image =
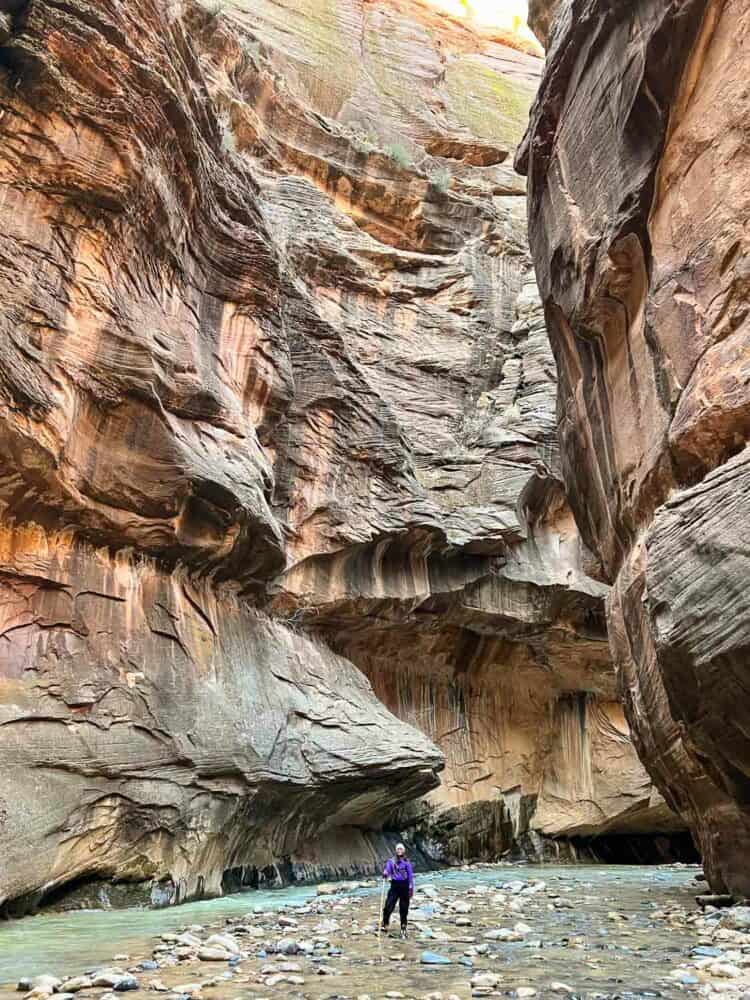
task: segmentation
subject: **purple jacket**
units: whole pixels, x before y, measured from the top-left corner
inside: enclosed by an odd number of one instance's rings
[[[404,881],[408,880],[409,887],[413,890],[414,882],[414,874],[411,862],[406,859],[392,859],[387,860],[383,873],[383,878],[389,878],[393,881]]]

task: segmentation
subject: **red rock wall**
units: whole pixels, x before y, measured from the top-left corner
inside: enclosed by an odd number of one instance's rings
[[[381,826],[389,809],[434,787],[443,759],[433,742],[383,709],[356,665],[381,684],[393,647],[425,673],[435,664],[431,640],[458,672],[469,670],[465,650],[490,639],[472,690],[515,690],[494,675],[515,672],[538,712],[553,720],[558,697],[589,691],[612,703],[612,673],[603,651],[602,584],[561,500],[554,423],[554,370],[526,248],[523,185],[506,162],[520,136],[541,68],[540,60],[437,17],[422,5],[323,0],[294,3],[32,0],[0,4],[0,518],[1,537],[0,766],[0,900],[35,899],[77,877],[170,880],[172,898],[219,891],[223,873],[287,857],[313,857],[320,831]],[[621,730],[634,787],[602,807],[607,823],[649,806],[652,791]],[[548,834],[592,826],[590,807],[574,799],[559,819],[542,812]],[[524,778],[532,796],[564,784],[554,753]],[[507,771],[477,787],[476,796],[498,796],[520,776],[516,760]],[[527,746],[525,714],[506,745]],[[490,736],[487,753],[505,753],[505,737]]]
[[[750,16],[744,2],[701,0],[676,4],[646,0],[618,8],[575,0],[560,6],[542,83],[519,164],[528,173],[530,236],[559,374],[558,420],[566,485],[583,538],[600,559],[614,588],[608,601],[609,634],[628,714],[641,758],[670,803],[686,818],[699,842],[712,886],[745,895],[750,891],[746,862],[750,825],[750,745],[747,741],[744,481],[747,459],[748,397],[744,372],[750,328],[747,321],[747,42]]]

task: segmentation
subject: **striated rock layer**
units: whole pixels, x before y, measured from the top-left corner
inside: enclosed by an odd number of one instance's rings
[[[595,0],[569,0],[559,6],[545,72],[518,164],[528,174],[530,237],[560,379],[558,409],[564,477],[582,536],[614,586],[608,602],[610,640],[639,754],[669,803],[685,817],[698,841],[713,888],[750,895],[747,858],[750,847],[750,743],[748,739],[747,482],[750,400],[746,370],[750,329],[748,322],[748,57],[750,11],[741,0],[604,4]]]
[[[639,766],[615,698],[601,607],[607,588],[578,535],[561,489],[554,423],[554,371],[525,241],[524,187],[508,165],[538,79],[540,60],[438,17],[420,4],[330,0],[284,5],[268,2],[0,0],[0,589],[0,904],[26,905],[73,882],[95,877],[154,882],[160,900],[215,893],[276,860],[298,871],[341,870],[380,849],[370,835],[398,808],[436,785],[445,754],[449,763],[437,805],[470,811],[483,802],[502,817],[493,835],[473,834],[452,853],[505,850],[519,834],[645,833],[680,827]]]

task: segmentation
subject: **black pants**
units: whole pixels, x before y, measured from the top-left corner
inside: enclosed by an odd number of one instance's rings
[[[383,926],[387,927],[397,901],[399,905],[399,911],[401,927],[406,928],[410,900],[408,879],[391,881],[383,912]]]

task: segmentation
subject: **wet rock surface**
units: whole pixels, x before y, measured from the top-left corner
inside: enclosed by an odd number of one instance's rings
[[[612,589],[607,600],[609,636],[628,717],[640,755],[661,791],[693,828],[713,888],[742,897],[750,892],[747,858],[750,843],[746,596],[744,584],[748,517],[744,502],[748,436],[747,319],[748,193],[743,181],[747,159],[747,7],[743,2],[702,0],[670,5],[643,0],[624,5],[572,0],[532,7],[542,19],[557,10],[544,75],[518,162],[529,181],[529,235],[559,377],[558,416],[565,483],[582,537],[599,560]]]
[[[60,979],[52,972],[36,973],[35,966],[44,967],[44,946],[34,938],[48,917],[28,919],[27,974],[19,988],[31,1000],[63,995],[102,997],[108,992],[166,996],[171,1000],[188,996],[229,997],[371,998],[398,997],[431,1000],[468,996],[626,998],[733,995],[740,999],[750,988],[750,920],[748,908],[699,909],[693,899],[698,883],[696,867],[621,868],[493,865],[420,877],[412,906],[408,940],[402,940],[395,931],[378,938],[376,918],[381,894],[370,883],[341,886],[291,906],[272,903],[273,894],[263,893],[265,904],[252,906],[253,894],[233,898],[236,914],[218,922],[188,923],[147,940],[128,941],[128,954]]]

